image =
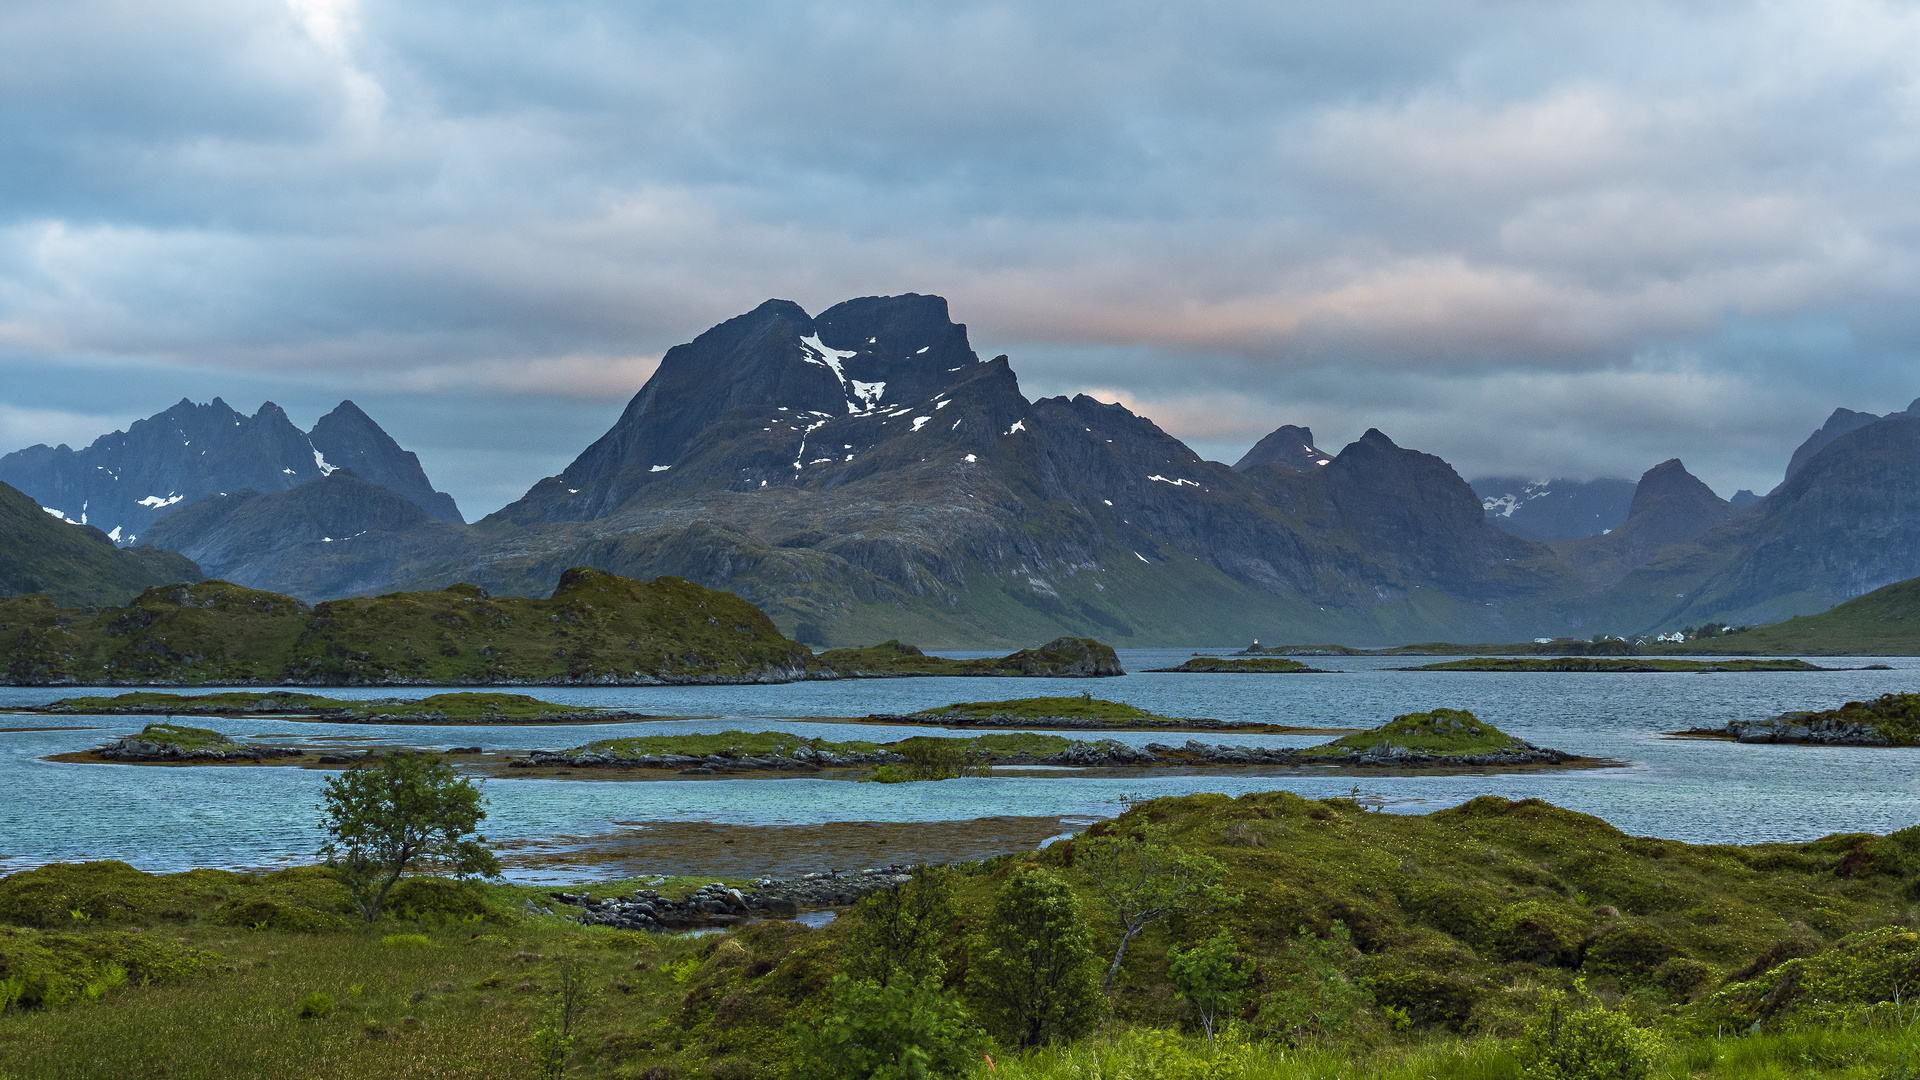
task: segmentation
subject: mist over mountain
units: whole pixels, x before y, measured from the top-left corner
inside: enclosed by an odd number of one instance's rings
[[[1471,482],[1489,522],[1519,537],[1544,542],[1579,539],[1599,535],[1620,526],[1628,519],[1636,488],[1635,482],[1614,478],[1579,481],[1566,479],[1538,480],[1510,477],[1482,477]]]
[[[134,545],[157,521],[187,502],[236,491],[274,492],[287,490],[319,479],[349,463],[364,478],[399,492],[436,518],[455,523],[463,521],[451,497],[434,490],[414,454],[404,450],[349,400],[318,421],[311,433],[300,431],[277,405],[267,401],[249,418],[216,397],[206,405],[184,399],[161,413],[100,437],[83,450],[37,445],[0,457],[0,478],[65,520],[97,527],[116,543]]]

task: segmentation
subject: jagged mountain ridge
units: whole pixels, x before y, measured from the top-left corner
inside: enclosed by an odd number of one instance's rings
[[[301,432],[278,406],[268,401],[250,418],[216,398],[205,406],[185,399],[165,411],[98,438],[83,450],[37,445],[0,457],[0,478],[67,520],[96,526],[121,545],[135,544],[159,520],[184,504],[226,492],[286,490],[321,478],[348,463],[363,477],[399,492],[439,519],[459,523],[463,521],[451,497],[433,489],[415,455],[404,450],[349,400],[320,420],[311,433]]]
[[[1283,425],[1260,440],[1232,466],[1235,470],[1243,472],[1256,465],[1265,464],[1281,465],[1302,471],[1308,471],[1330,464],[1333,455],[1316,447],[1311,429],[1292,425]]]

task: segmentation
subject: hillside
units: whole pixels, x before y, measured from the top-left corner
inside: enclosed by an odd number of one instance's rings
[[[668,577],[646,584],[585,568],[569,571],[548,599],[494,598],[477,587],[334,601],[310,607],[297,599],[216,581],[148,590],[125,608],[61,609],[40,596],[0,602],[0,667],[11,684],[165,685],[227,684],[374,685],[425,684],[615,684],[779,682],[803,677],[812,654],[783,637],[762,613],[737,597]]]
[[[1819,614],[1794,617],[1782,622],[1760,625],[1733,635],[1691,642],[1666,651],[1690,653],[1796,655],[1920,655],[1920,577],[1885,586]]]
[[[97,528],[69,523],[45,512],[32,499],[6,484],[0,484],[0,600],[40,593],[51,597],[54,603],[70,607],[124,603],[146,589],[163,584],[201,580],[201,570],[187,557],[147,546],[122,550]]]

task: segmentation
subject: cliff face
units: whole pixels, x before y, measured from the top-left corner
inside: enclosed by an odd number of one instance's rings
[[[1679,459],[1671,459],[1647,471],[1636,486],[1628,516],[1623,524],[1604,535],[1555,544],[1554,549],[1599,585],[1609,585],[1666,552],[1689,543],[1734,516],[1735,508],[1687,471]]]

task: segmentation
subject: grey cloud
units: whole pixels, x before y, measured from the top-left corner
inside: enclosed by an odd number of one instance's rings
[[[1677,452],[1715,485],[1757,486],[1831,406],[1898,408],[1920,333],[1909,298],[1917,282],[1911,61],[1920,32],[1910,8],[1892,4],[1370,2],[1304,6],[1216,0],[1187,4],[821,3],[129,2],[31,3],[0,10],[0,346],[13,363],[46,366],[110,357],[153,387],[229,383],[320,397],[386,394],[411,409],[439,394],[582,417],[626,396],[663,349],[773,295],[816,309],[854,294],[943,292],[987,352],[1012,351],[1030,388],[1125,394],[1176,433],[1223,452],[1281,422],[1311,422],[1328,445],[1373,426],[1478,471],[1630,474]],[[28,378],[0,401],[43,427],[123,410],[54,399]],[[591,438],[558,424],[547,442],[472,475],[536,477]]]

